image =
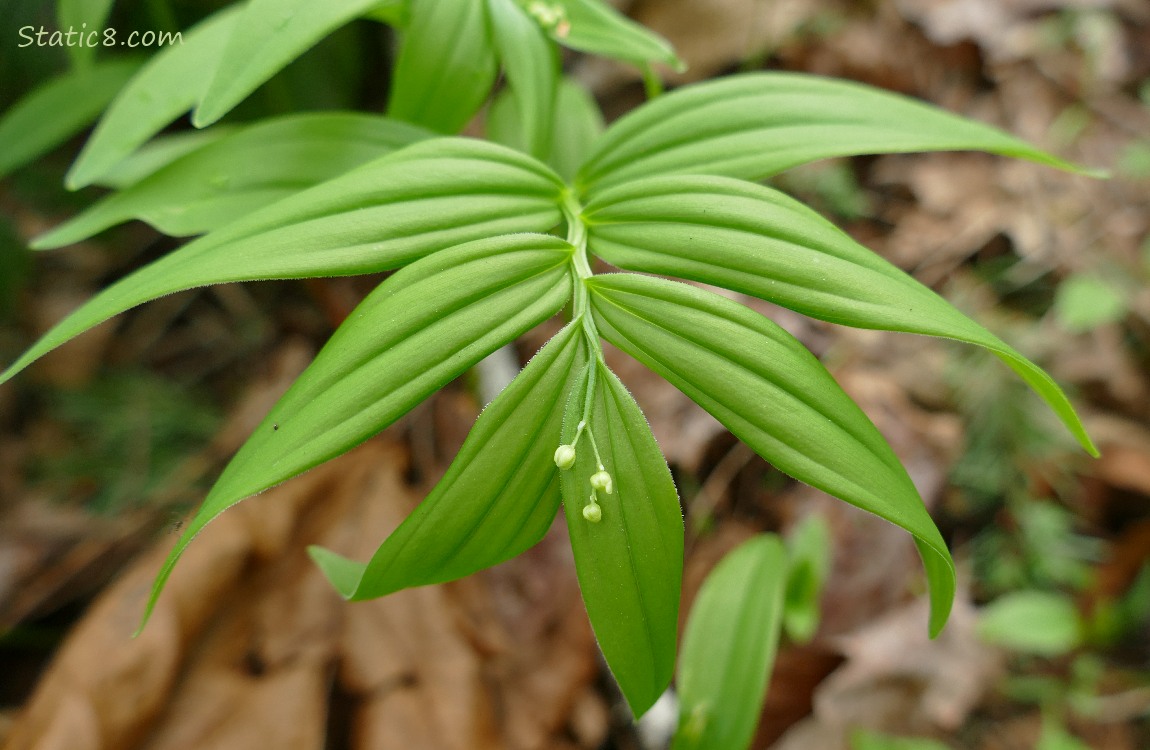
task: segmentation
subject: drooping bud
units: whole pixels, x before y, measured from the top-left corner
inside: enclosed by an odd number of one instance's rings
[[[594,490],[601,491],[609,495],[613,493],[613,481],[611,475],[606,471],[602,469],[591,476],[590,481],[591,486]]]
[[[569,444],[563,444],[558,447],[554,454],[554,462],[560,469],[565,470],[569,469],[575,464],[576,458],[576,451],[574,446]]]
[[[599,523],[602,518],[602,512],[601,507],[597,504],[593,503],[585,506],[582,510],[583,517],[590,523]]]
[[[566,20],[566,13],[565,9],[562,5],[548,3],[541,0],[534,0],[527,5],[526,10],[544,29],[553,30],[561,23]]]

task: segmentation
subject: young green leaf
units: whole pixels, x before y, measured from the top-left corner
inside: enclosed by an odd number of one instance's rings
[[[594,99],[584,88],[570,79],[565,78],[560,81],[556,94],[552,133],[547,139],[550,149],[543,160],[567,181],[572,178],[602,132],[604,127],[602,116]],[[486,121],[486,132],[488,139],[521,151],[528,151],[528,142],[524,133],[519,100],[508,88],[497,95],[488,110]]]
[[[641,66],[649,62],[663,62],[681,73],[687,66],[678,58],[669,42],[645,27],[632,21],[602,0],[542,0],[528,3],[528,7],[556,41],[572,49],[593,54],[627,61]]]
[[[140,66],[137,61],[116,60],[68,72],[41,85],[0,115],[0,143],[5,144],[0,151],[0,176],[31,162],[56,147],[91,123]]]
[[[723,423],[732,433],[783,472],[890,521],[913,534],[927,571],[931,592],[931,634],[937,634],[946,622],[955,592],[955,573],[949,552],[904,468],[876,428],[810,352],[772,321],[726,298],[680,283],[629,274],[611,274],[587,280],[594,318],[605,338],[664,377]]]
[[[590,153],[604,129],[603,116],[596,101],[585,88],[567,77],[560,81],[556,103],[555,133],[550,154],[546,161],[565,180],[573,179],[580,166]]]
[[[206,232],[416,141],[431,137],[431,133],[412,125],[377,116],[354,113],[311,113],[264,120],[180,158],[120,193],[109,196],[71,220],[36,239],[32,246],[41,250],[75,243],[117,224],[137,217],[169,235],[184,236]]]
[[[179,556],[193,537],[212,519],[235,503],[297,475],[352,448],[383,429],[488,354],[559,311],[571,294],[569,267],[573,247],[556,237],[524,234],[496,237],[460,245],[422,260],[394,274],[364,300],[272,410],[226,468],[159,572],[148,607],[149,612]]]
[[[583,189],[594,191],[642,177],[666,174],[709,174],[758,181],[799,164],[830,157],[862,154],[952,150],[977,150],[1022,158],[1072,171],[1083,171],[999,130],[909,98],[856,83],[803,74],[773,72],[744,74],[685,87],[655,100],[619,119],[608,129],[595,152],[582,167],[578,180]]]
[[[74,67],[78,69],[92,65],[98,45],[88,45],[89,34],[95,33],[99,43],[104,42],[101,33],[115,0],[57,0],[56,9],[58,27],[62,32],[75,31],[81,34],[81,43],[67,45],[66,50]]]
[[[432,492],[382,544],[368,564],[352,563],[324,549],[312,548],[310,553],[339,591],[348,599],[359,600],[382,596],[403,588],[454,580],[515,557],[539,541],[552,523],[560,502],[558,470],[552,457],[560,432],[565,397],[588,358],[580,322],[572,323],[547,343],[503,392],[480,415],[455,460]]]
[[[240,6],[234,5],[217,12],[182,35],[182,43],[166,47],[151,58],[114,99],[67,175],[66,184],[71,189],[79,189],[95,182],[177,117],[187,111],[199,100],[224,45],[234,26]]]
[[[820,617],[820,597],[830,570],[831,559],[829,531],[825,522],[818,515],[810,515],[787,537],[788,565],[786,592],[783,608],[783,626],[788,638],[797,643],[805,643],[815,636]]]
[[[1072,333],[1083,333],[1104,325],[1121,321],[1129,312],[1132,302],[1130,291],[1111,279],[1093,272],[1080,272],[1067,277],[1058,285],[1052,311],[1064,329]]]
[[[420,0],[411,7],[411,15],[394,68],[388,110],[390,116],[417,124],[445,134],[458,133],[488,97],[497,73],[495,52],[488,27],[484,4],[475,0]]]
[[[495,45],[504,69],[510,95],[515,101],[514,111],[518,121],[517,131],[522,139],[522,150],[538,158],[544,158],[550,150],[554,123],[555,98],[559,77],[559,67],[556,51],[544,35],[536,22],[529,18],[515,0],[486,0],[487,10],[491,23]]]
[[[576,443],[575,465],[560,472],[563,503],[584,602],[603,655],[636,718],[644,713],[664,691],[673,675],[683,556],[683,519],[670,471],[643,415],[621,382],[599,361],[586,368],[568,397],[561,443]],[[610,490],[596,491],[596,503],[589,503],[594,486],[603,487],[603,482],[591,479],[605,469]],[[575,441],[579,421],[587,420],[582,439]],[[597,514],[584,513],[590,504],[600,509]],[[592,392],[588,409],[587,391],[589,378]]]
[[[312,0],[250,0],[246,4],[221,55],[213,77],[193,115],[195,127],[204,127],[218,120],[276,73],[335,30],[380,4],[382,0],[325,0],[319,3]]]
[[[437,138],[410,146],[308,190],[294,195],[189,243],[107,288],[56,325],[0,377],[2,383],[49,350],[113,316],[160,296],[204,285],[246,280],[363,274],[400,267],[430,253],[474,239],[513,232],[549,231],[560,221],[558,177],[531,158],[496,145],[473,140]]]
[[[484,135],[487,140],[527,153],[529,152],[528,143],[525,127],[525,118],[521,112],[521,103],[510,88],[504,88],[495,95],[487,109],[484,121]]]
[[[676,684],[680,700],[680,721],[671,750],[743,750],[750,746],[760,715],[779,640],[788,567],[786,551],[776,535],[764,534],[748,541],[724,557],[706,579],[693,604],[683,638]]]
[[[929,738],[892,736],[864,729],[857,729],[850,735],[850,750],[950,750],[948,745]]]
[[[1081,621],[1073,600],[1065,594],[1034,590],[1024,590],[1010,593],[994,601],[983,610],[977,628],[978,634],[984,641],[1019,652],[1054,657],[1068,653],[1081,644],[1083,637]]]
[[[819,319],[857,327],[908,332],[945,337],[985,347],[1016,371],[1050,406],[1089,453],[1098,455],[1067,397],[1048,374],[929,289],[854,240],[806,206],[770,188],[727,178],[688,175],[650,178],[627,183],[601,193],[586,209],[590,251],[620,268],[692,279],[753,295]]]
[[[207,130],[201,131],[183,131],[157,137],[153,139],[124,159],[94,183],[100,186],[121,190],[134,184],[180,158],[236,132],[234,126],[220,125]]]

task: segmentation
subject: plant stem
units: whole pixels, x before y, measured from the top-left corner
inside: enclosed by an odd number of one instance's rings
[[[599,335],[589,310],[589,293],[584,282],[593,276],[588,257],[586,228],[581,219],[582,207],[571,191],[567,191],[563,197],[562,209],[567,225],[567,241],[574,246],[575,250],[572,261],[573,273],[573,306],[572,319],[581,319],[585,336],[594,355],[593,362],[602,362],[602,352]],[[593,379],[593,371],[589,377]]]
[[[581,318],[584,336],[593,355],[589,364],[582,419],[579,425],[575,440],[579,438],[585,427],[599,468],[604,469],[602,459],[589,426],[597,376],[597,367],[604,366],[602,349],[599,335],[589,308],[589,293],[585,282],[594,275],[589,263],[586,228],[581,218],[582,207],[572,192],[568,191],[563,197],[562,209],[567,225],[567,240],[575,249],[572,261],[574,292],[573,297],[573,320]]]

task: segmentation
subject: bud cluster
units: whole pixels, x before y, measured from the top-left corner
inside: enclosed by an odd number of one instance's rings
[[[526,10],[539,24],[544,29],[554,33],[561,38],[565,38],[569,34],[571,25],[567,17],[566,10],[560,3],[552,4],[538,0],[534,0],[527,5]]]
[[[554,454],[554,462],[560,470],[569,470],[574,467],[577,458],[576,445],[586,429],[599,468],[589,479],[591,490],[588,503],[582,510],[583,517],[590,523],[599,523],[602,518],[602,510],[598,502],[598,491],[609,495],[613,494],[614,488],[613,478],[606,470],[602,462],[590,430],[585,421],[579,423],[575,437],[571,443],[559,445]]]

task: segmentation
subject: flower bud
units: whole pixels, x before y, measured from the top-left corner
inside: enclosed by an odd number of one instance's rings
[[[587,504],[582,510],[583,517],[590,523],[599,523],[602,518],[602,512],[601,507],[597,504]]]
[[[574,446],[569,444],[563,444],[558,447],[554,454],[554,462],[559,468],[565,470],[569,469],[575,464],[576,458],[576,451]]]
[[[541,0],[535,0],[528,4],[526,9],[529,15],[535,18],[538,23],[547,30],[552,30],[565,19],[565,11],[562,5],[554,4],[550,4]]]
[[[609,495],[613,493],[613,481],[611,475],[604,470],[600,470],[591,476],[590,481],[591,486],[594,490],[601,491]]]

